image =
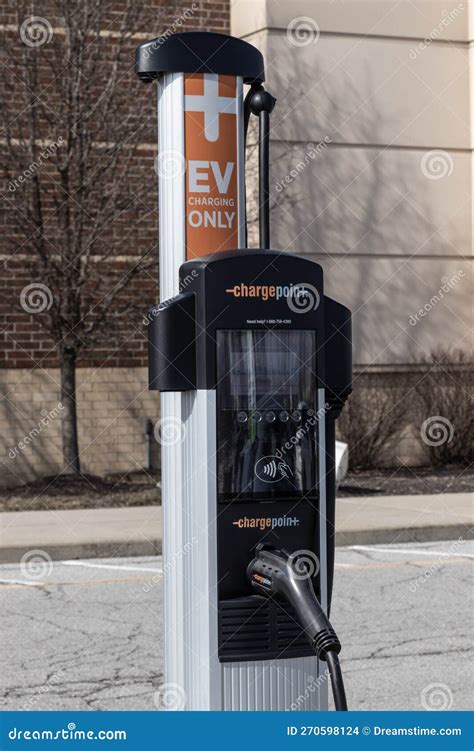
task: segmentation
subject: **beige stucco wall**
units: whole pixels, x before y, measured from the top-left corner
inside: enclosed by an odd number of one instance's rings
[[[149,417],[157,421],[159,413],[159,394],[148,391],[147,368],[79,368],[77,372],[77,406],[82,469],[84,473],[101,474],[142,469],[145,465],[144,419]],[[0,486],[14,486],[43,475],[56,472],[61,469],[61,414],[59,405],[59,371],[54,369],[12,369],[0,371],[0,388],[2,397],[0,404]]]
[[[272,117],[271,178],[276,204],[272,212],[272,246],[313,256],[325,269],[326,291],[352,308],[354,316],[354,351],[356,364],[387,367],[408,363],[443,342],[467,348],[469,328],[472,324],[470,267],[473,233],[473,172],[472,151],[473,89],[472,50],[470,46],[473,7],[464,2],[326,0],[234,0],[232,7],[232,33],[256,45],[265,56],[268,89],[279,99]],[[298,33],[301,25],[310,33]]]

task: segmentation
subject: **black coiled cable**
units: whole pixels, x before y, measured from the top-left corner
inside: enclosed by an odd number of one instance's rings
[[[336,711],[347,711],[347,703],[341,669],[339,661],[338,654],[334,651],[329,651],[323,656],[327,663],[330,676],[335,707]]]

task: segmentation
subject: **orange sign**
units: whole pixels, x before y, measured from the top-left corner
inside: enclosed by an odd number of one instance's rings
[[[186,169],[186,258],[191,259],[219,251],[238,248],[238,157],[238,98],[236,77],[232,76],[211,74],[185,74],[184,88],[185,147]]]

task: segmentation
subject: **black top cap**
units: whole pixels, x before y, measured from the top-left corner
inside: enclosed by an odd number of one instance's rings
[[[166,72],[209,73],[233,75],[243,77],[245,83],[264,82],[264,64],[262,54],[252,45],[240,39],[228,35],[210,32],[185,32],[157,38],[139,45],[136,50],[135,61],[135,70],[140,79],[146,82],[156,79],[159,74]]]

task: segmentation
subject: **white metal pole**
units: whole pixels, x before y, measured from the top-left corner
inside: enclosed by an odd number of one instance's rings
[[[176,699],[176,706],[171,701],[171,708],[179,708],[185,705],[185,678],[183,644],[181,631],[184,615],[184,578],[182,552],[184,541],[182,506],[184,461],[181,437],[183,421],[181,392],[160,395],[161,408],[160,421],[162,480],[164,599],[164,676],[166,688],[164,693]],[[183,107],[184,75],[180,73],[166,73],[158,79],[158,155],[155,162],[158,179],[159,203],[159,234],[160,300],[166,300],[179,292],[179,268],[185,259],[185,219],[184,206],[185,184],[184,153],[184,118]]]

